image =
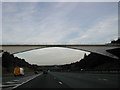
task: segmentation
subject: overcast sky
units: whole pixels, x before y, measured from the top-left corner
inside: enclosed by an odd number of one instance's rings
[[[114,39],[118,38],[118,3],[116,2],[4,2],[2,5],[2,20],[3,18],[2,25],[2,33],[3,37],[2,38],[2,44],[102,44],[107,43]],[[62,48],[51,48],[49,49],[43,49],[27,53],[17,54],[17,55],[21,57],[25,57],[28,61],[28,62],[40,64],[58,64],[67,63],[79,60],[82,58],[84,53],[80,51],[76,50],[66,49]]]
[[[118,25],[117,27],[118,13],[118,8],[117,3],[107,3],[103,2],[99,3],[88,2],[84,3],[79,2],[73,3],[64,3],[66,2],[60,3],[54,3],[50,2],[46,3],[42,2],[40,3],[36,3],[30,2],[32,3],[28,3],[22,2],[24,3],[19,2],[15,3],[3,3],[3,44],[19,44],[23,43],[32,44],[61,43],[77,43],[88,44],[105,43],[116,38],[117,38],[118,30],[117,31]]]

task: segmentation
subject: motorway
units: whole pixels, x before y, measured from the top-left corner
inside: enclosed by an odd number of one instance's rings
[[[50,74],[45,74],[41,75],[35,78],[29,82],[22,85],[17,88],[70,88],[65,84],[61,82],[61,81]]]
[[[35,74],[32,73],[30,74],[25,74],[24,76],[18,77],[14,77],[14,75],[12,76],[6,77],[2,77],[2,82],[3,84],[8,81],[13,81],[11,80],[19,79],[25,77],[31,76]]]
[[[31,79],[26,82],[20,84],[12,88],[13,89],[18,90],[16,89],[23,88],[119,88],[119,75],[117,74],[96,74],[84,73],[80,73],[64,72],[50,72],[47,74],[39,74],[35,77]]]

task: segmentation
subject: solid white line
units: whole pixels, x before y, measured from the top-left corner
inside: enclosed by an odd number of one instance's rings
[[[0,85],[0,88],[9,87],[18,85],[20,84],[14,84],[10,85]]]
[[[39,76],[40,75],[42,75],[42,73],[39,74],[35,76],[36,77],[31,78],[24,82],[14,87],[13,88],[13,89],[17,88],[17,87],[22,85],[35,78]]]

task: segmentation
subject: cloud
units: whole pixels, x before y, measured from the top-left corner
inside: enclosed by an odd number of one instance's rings
[[[4,2],[119,2],[119,0],[4,0]]]
[[[98,3],[68,3],[59,3],[55,2],[57,3],[3,3],[3,33],[2,31],[3,37],[3,44],[48,44],[52,43],[54,44],[58,43],[62,44],[66,44],[72,43],[76,44],[87,43],[85,44],[94,43],[105,43],[111,39],[114,39],[114,37],[117,37],[117,12],[116,8],[117,8],[114,3],[110,4],[102,3],[98,4]],[[70,63],[74,61],[80,60],[80,58],[82,58],[84,54],[84,52],[82,52],[74,50],[57,48],[51,48],[53,49],[46,48],[46,49],[34,51],[28,53],[18,54],[17,55],[24,58],[28,61],[32,63],[43,64],[57,64]]]
[[[36,63],[40,65],[57,65],[66,64],[78,61],[82,58],[83,58],[85,52],[84,51],[70,49],[64,48],[60,48],[56,47],[54,48],[47,48],[35,50],[31,51],[18,54],[15,56],[18,56],[22,58],[26,58],[26,60],[30,62],[32,64],[36,64]],[[86,52],[88,55],[89,53]]]
[[[118,19],[116,15],[114,16],[109,16],[102,19],[97,22],[95,23],[97,24],[92,25],[90,29],[89,27],[86,31],[87,32],[85,32],[81,35],[80,36],[73,39],[68,42],[71,43],[76,43],[91,44],[106,43],[118,37],[117,33],[118,35]]]
[[[109,12],[107,13],[99,11],[101,10],[101,3],[98,7],[95,3],[87,3],[87,6],[85,3],[82,5],[79,3],[3,3],[3,43],[6,44],[38,44],[55,43],[104,43],[109,40],[115,37],[116,37],[116,27],[117,23],[116,19],[114,20],[115,17],[111,17],[113,16],[115,12],[111,15],[111,10],[109,4],[108,7],[110,9],[105,9]],[[102,42],[101,41],[104,37],[104,41]],[[99,19],[100,15],[101,16],[100,20],[96,20]],[[96,6],[94,7],[90,7],[94,5]],[[90,15],[88,15],[88,12],[90,12]],[[114,28],[115,32],[113,32],[112,28],[113,30]],[[104,18],[102,13],[104,13]],[[107,7],[106,5],[105,8]],[[98,12],[99,14],[96,13]],[[92,15],[95,14],[94,16]],[[101,42],[96,42],[99,41]]]
[[[51,7],[51,11],[50,13],[47,9],[48,13],[46,17],[46,11],[44,11],[38,12],[37,6],[35,3],[34,5],[28,4],[27,7],[22,8],[22,9],[17,6],[18,7],[17,9],[13,11],[13,10],[16,6],[16,4],[12,6],[5,4],[6,7],[4,8],[9,8],[9,10],[7,9],[5,9],[4,13],[14,13],[14,15],[12,16],[8,14],[7,14],[3,20],[4,26],[3,24],[4,29],[3,33],[4,35],[3,42],[12,43],[38,43],[55,42],[60,42],[61,38],[62,39],[73,32],[75,32],[74,29],[74,27],[70,26],[64,21],[67,16],[76,6],[76,4],[68,4],[67,8],[60,8],[65,5],[64,3],[60,4],[62,3],[58,4],[53,7]],[[34,13],[37,13],[36,18]],[[44,14],[42,15],[38,15],[42,13]],[[10,17],[12,18],[14,19],[10,19]],[[23,5],[24,7],[24,4],[20,4]],[[42,20],[41,18],[42,16]],[[14,38],[14,42],[13,40]],[[9,12],[10,11],[12,12]]]

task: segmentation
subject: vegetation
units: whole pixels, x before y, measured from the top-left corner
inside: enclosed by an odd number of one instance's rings
[[[52,66],[50,67],[46,66],[46,69],[49,69],[53,71],[73,71],[71,72],[76,71],[120,71],[120,59],[115,59],[105,56],[94,53],[89,54],[88,56],[85,54],[83,59],[80,60],[74,63],[64,65]],[[115,55],[120,58],[120,54],[119,51],[120,53],[120,48],[115,48],[117,49],[109,50],[107,51]],[[110,44],[120,44],[120,39],[112,41],[111,42]],[[42,68],[41,66],[40,68]]]
[[[15,67],[23,67],[24,68],[26,73],[32,72],[36,70],[36,66],[38,65],[32,65],[25,61],[25,59],[17,58],[19,57],[14,57],[14,55],[7,52],[4,52],[2,55],[2,69],[3,75],[8,75],[6,74],[11,73],[12,74],[14,70]]]
[[[110,58],[106,56],[101,55],[93,53],[89,54],[88,57],[85,53],[84,58],[77,62],[69,64],[64,65],[60,66],[64,68],[61,70],[75,71],[79,71],[83,70],[88,71],[120,71],[120,59],[116,59]],[[115,48],[117,49],[109,50],[107,51],[115,55],[120,58],[120,54],[119,51],[120,53],[120,48]],[[116,40],[111,41],[110,45],[111,44],[120,44],[120,37],[119,39],[115,41]]]
[[[111,44],[120,44],[120,38],[119,38],[116,40],[111,41]]]
[[[3,75],[9,73],[13,73],[14,68],[18,66],[19,67],[24,67],[26,71],[31,72],[40,70],[38,71],[41,71],[46,69],[49,70],[47,69],[54,71],[120,71],[120,59],[116,59],[110,58],[106,56],[100,55],[93,53],[89,54],[88,56],[85,54],[83,59],[80,60],[74,63],[62,65],[58,65],[46,66],[41,66],[29,64],[29,63],[24,60],[26,59],[17,58],[19,57],[14,57],[14,55],[7,52],[4,52],[2,55],[2,67]],[[119,57],[120,58],[120,48],[117,48],[113,50],[108,50],[108,52],[112,53]],[[111,42],[110,44],[120,44],[120,39],[112,41]]]

